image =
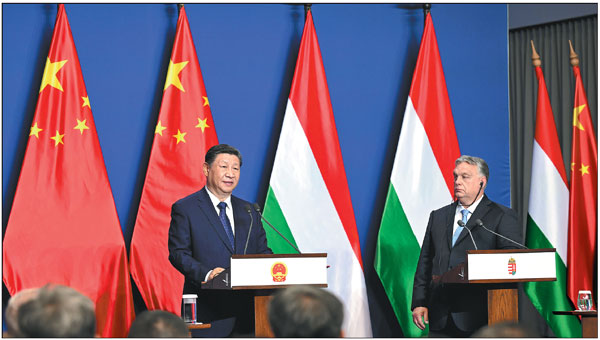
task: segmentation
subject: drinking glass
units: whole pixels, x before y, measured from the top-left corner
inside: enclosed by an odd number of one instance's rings
[[[592,310],[593,303],[592,302],[592,296],[591,291],[587,290],[580,290],[578,294],[577,304],[578,308],[578,310],[583,311],[587,311]]]

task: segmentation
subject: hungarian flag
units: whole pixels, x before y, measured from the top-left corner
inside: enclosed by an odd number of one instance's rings
[[[431,16],[428,12],[426,17],[423,35],[405,111],[387,196],[379,232],[374,264],[405,337],[422,337],[427,333],[418,329],[412,321],[411,307],[414,276],[430,212],[452,202],[454,161],[460,156],[457,138],[434,28]]]
[[[303,252],[309,253],[324,252],[328,253],[328,289],[343,302],[345,310],[344,331],[347,337],[372,337],[370,317],[362,264],[359,239],[336,128],[322,59],[311,12],[308,11],[289,97],[274,163],[263,215]],[[275,253],[297,253],[282,238],[269,228],[265,228],[269,245]]]
[[[162,101],[144,185],[131,243],[131,273],[149,310],[161,309],[180,315],[184,280],[184,276],[172,266],[168,259],[168,235],[171,207],[174,202],[202,188],[206,180],[202,170],[205,152],[218,142],[205,87],[193,40],[183,5],[179,13],[176,34],[164,88]]]
[[[95,303],[98,334],[104,337],[125,337],[134,316],[134,312],[126,250],[92,114],[90,101],[85,86],[78,57],[65,10],[62,4],[58,6],[56,23],[42,79],[35,113],[3,244],[3,280],[11,296],[23,289],[42,286],[48,283],[67,285],[83,293]]]
[[[538,90],[535,137],[533,145],[532,162],[532,170],[526,238],[526,246],[533,249],[548,248],[556,248],[556,270],[557,280],[546,282],[529,282],[524,284],[524,289],[532,303],[551,328],[557,337],[581,337],[581,326],[577,317],[554,315],[552,311],[569,310],[573,308],[569,301],[566,292],[567,281],[566,276],[568,209],[569,193],[566,174],[555,123],[543,73],[541,66],[535,66],[538,83]]]
[[[569,204],[568,256],[567,262],[568,272],[568,296],[576,306],[578,290],[585,290],[596,291],[594,280],[597,274],[595,269],[597,265],[597,181],[598,177],[597,166],[597,143],[587,99],[581,77],[579,66],[575,65],[573,71],[575,78],[575,95],[574,100],[571,169],[571,182]]]

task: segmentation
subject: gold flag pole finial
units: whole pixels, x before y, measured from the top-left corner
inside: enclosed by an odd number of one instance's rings
[[[536,50],[534,45],[533,40],[531,40],[532,54],[532,64],[536,67],[541,66],[541,59]]]
[[[573,48],[571,40],[569,40],[570,52],[570,57],[571,65],[573,66],[577,66],[579,65],[579,61],[578,56],[575,52]]]

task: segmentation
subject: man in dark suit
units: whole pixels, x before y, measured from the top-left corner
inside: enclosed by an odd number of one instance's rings
[[[487,291],[484,285],[446,284],[439,282],[441,275],[466,260],[466,250],[475,249],[473,241],[477,244],[478,249],[500,249],[519,248],[515,244],[496,236],[480,227],[474,228],[479,218],[487,228],[518,242],[522,242],[522,234],[517,221],[516,213],[512,210],[488,199],[484,192],[489,176],[489,170],[485,161],[479,157],[462,156],[455,161],[454,178],[454,194],[457,200],[453,203],[432,212],[430,216],[423,242],[414,280],[412,306],[413,322],[422,330],[428,322],[431,337],[469,337],[474,332],[487,324]],[[459,225],[457,221],[463,221],[472,232],[473,240],[468,236],[468,231]]]
[[[267,245],[266,235],[261,223],[259,214],[251,208],[250,203],[231,194],[238,183],[242,161],[241,153],[236,149],[224,143],[211,147],[206,153],[203,171],[207,179],[206,186],[199,191],[177,201],[172,207],[168,246],[169,250],[169,259],[175,268],[185,275],[184,292],[198,294],[197,311],[197,320],[203,322],[214,322],[215,328],[222,328],[220,332],[212,333],[211,336],[226,336],[232,331],[242,335],[251,334],[253,323],[252,295],[247,292],[231,291],[201,290],[201,282],[211,280],[230,266],[230,259],[233,254],[267,254],[272,252]],[[225,320],[220,323],[215,320]],[[251,222],[253,226],[250,232]]]

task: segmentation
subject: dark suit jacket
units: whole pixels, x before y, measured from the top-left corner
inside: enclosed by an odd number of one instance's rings
[[[450,312],[457,327],[464,331],[474,331],[487,324],[487,289],[485,285],[448,284],[436,283],[432,281],[432,276],[440,276],[458,264],[466,261],[466,251],[475,249],[466,229],[461,232],[453,248],[451,244],[452,239],[454,219],[458,202],[454,203],[434,211],[430,215],[414,279],[412,309],[420,306],[428,308],[430,329],[435,331],[441,330],[446,326],[447,318]],[[512,243],[494,235],[480,227],[476,227],[476,219],[481,219],[487,228],[518,242],[522,242],[522,233],[517,221],[516,213],[511,209],[491,201],[485,196],[470,217],[466,226],[470,229],[478,249],[513,249],[519,247]]]
[[[230,268],[230,259],[233,254],[243,254],[251,221],[253,225],[246,254],[267,254],[272,252],[268,246],[265,232],[263,228],[259,214],[251,208],[252,218],[245,208],[250,203],[232,195],[231,200],[235,226],[235,249],[232,249],[222,224],[205,188],[199,191],[179,200],[172,206],[168,245],[169,251],[169,259],[173,266],[185,276],[184,293],[193,293],[199,295],[197,311],[199,321],[208,322],[228,317],[235,316],[236,309],[242,308],[239,305],[242,293],[238,294],[228,291],[201,291],[200,285],[209,271],[217,267]]]

